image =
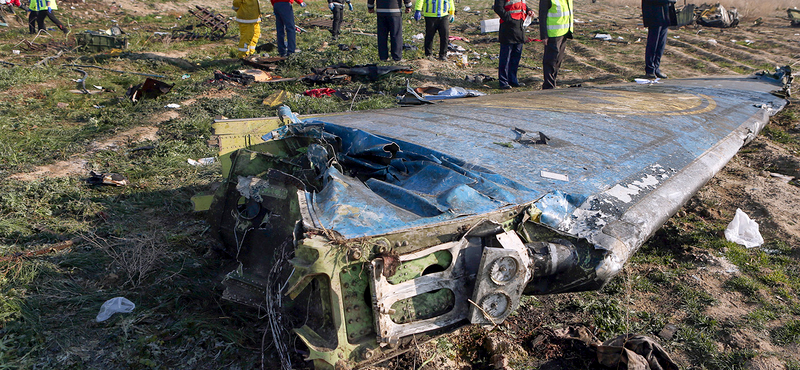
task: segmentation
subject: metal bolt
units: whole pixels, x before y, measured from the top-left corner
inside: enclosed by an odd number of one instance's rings
[[[353,261],[361,259],[362,255],[362,253],[361,249],[355,248],[351,248],[348,254],[349,259]]]

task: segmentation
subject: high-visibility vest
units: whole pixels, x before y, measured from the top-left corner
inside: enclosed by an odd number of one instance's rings
[[[31,0],[29,4],[29,9],[33,11],[40,11],[47,10],[48,4],[52,10],[58,10],[57,4],[55,0]]]
[[[527,9],[526,2],[525,0],[506,0],[504,8],[510,15],[512,19],[520,20],[525,18],[525,13]],[[503,22],[501,18],[501,23]]]
[[[453,0],[416,0],[415,10],[420,11],[424,17],[443,17],[449,15],[454,15],[455,8],[454,5]]]
[[[548,37],[557,37],[565,35],[569,32],[573,31],[573,0],[551,0],[552,4],[546,16],[546,27]]]

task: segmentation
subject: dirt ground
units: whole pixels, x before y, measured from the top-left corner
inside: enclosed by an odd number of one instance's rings
[[[800,246],[800,190],[795,179],[800,176],[800,156],[763,137],[758,137],[705,186],[682,212],[695,212],[712,221],[722,222],[731,218],[738,207],[758,222],[765,239],[779,239],[794,247]],[[663,70],[672,78],[686,78],[707,75],[748,74],[777,66],[800,64],[800,28],[792,28],[782,12],[776,11],[755,24],[753,20],[743,20],[738,28],[716,29],[693,26],[670,32],[666,52],[662,61]],[[566,59],[559,77],[561,86],[580,84],[584,86],[628,81],[643,74],[643,51],[647,31],[641,24],[638,6],[614,6],[601,1],[576,0],[576,40],[569,42]],[[487,351],[485,343],[472,343],[484,334],[480,328],[465,327],[446,337],[446,341],[475,349],[476,353],[460,353],[453,359],[437,340],[420,346],[418,350],[380,365],[384,369],[416,368],[429,359],[426,368],[473,368],[476,358],[489,358],[494,354],[501,354],[511,359],[532,355],[552,359],[529,364],[530,368],[551,369],[577,369],[575,361],[558,356],[564,352],[579,354],[579,349],[566,349],[565,345],[549,337],[531,336],[531,328],[541,329],[541,323],[559,321],[565,324],[579,324],[584,319],[567,310],[559,310],[560,305],[570,298],[556,296],[539,298],[539,306],[522,309],[501,328],[488,336],[506,344],[505,350]],[[704,259],[707,267],[681,279],[698,284],[719,302],[705,312],[716,320],[740,317],[750,311],[752,304],[740,293],[725,288],[724,281],[739,272],[731,263],[702,251],[685,251],[687,258]],[[200,5],[221,11],[230,7],[226,1],[148,2],[133,0],[104,0],[98,4],[64,0],[60,11],[77,20],[87,17],[113,18],[121,14],[166,16],[184,14],[187,8]],[[800,361],[797,345],[779,347],[770,342],[767,330],[740,329],[718,344],[719,350],[753,349],[765,354],[751,360],[748,369],[780,369],[787,360]],[[169,111],[153,118],[148,126],[124,132],[89,147],[89,152],[157,140],[158,123],[179,117],[179,111]],[[538,88],[541,82],[541,43],[528,43],[519,76],[532,88]],[[488,5],[469,2],[473,10],[481,8],[482,14],[458,14],[459,21],[452,26],[451,35],[471,37],[474,44],[492,36],[474,35],[476,22],[487,17]],[[84,172],[85,158],[77,156],[70,160],[39,168],[33,173],[14,175],[23,180],[41,176],[64,176]],[[440,75],[452,73],[454,63],[428,60],[409,60],[420,74]],[[639,294],[625,304],[631,311],[662,311],[669,307],[659,306],[657,295]],[[625,274],[631,276],[648,273],[657,267],[644,264],[629,267]],[[684,367],[693,368],[685,354],[674,353],[675,360]],[[621,42],[593,40],[595,33],[607,33]],[[461,73],[495,75],[494,69],[470,69]],[[789,130],[800,131],[800,122],[788,122]],[[187,53],[175,52],[165,56],[181,58]],[[468,2],[461,1],[455,6],[461,10]],[[495,365],[484,363],[484,369]],[[680,320],[680,312],[672,317]],[[468,49],[471,43],[461,43]],[[779,323],[767,323],[768,328]]]

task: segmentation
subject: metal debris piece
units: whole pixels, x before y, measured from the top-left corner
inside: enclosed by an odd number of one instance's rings
[[[547,141],[551,139],[540,131],[538,131],[538,138],[535,139],[530,137],[527,131],[517,127],[513,127],[513,131],[517,136],[514,141],[524,145],[541,144],[547,144]]]
[[[116,36],[93,31],[85,31],[84,33],[80,33],[75,35],[76,40],[79,47],[88,50],[96,52],[112,49],[126,49],[128,45],[128,40],[126,36]]]
[[[128,180],[122,175],[115,173],[98,173],[90,170],[90,177],[85,180],[91,185],[111,185],[120,187],[128,185]]]
[[[85,85],[85,81],[88,75],[88,73],[83,70],[79,69],[74,69],[72,70],[77,72],[82,73],[82,77],[80,79],[74,80],[73,81],[79,84],[78,87],[80,91],[84,94],[89,94],[89,92],[86,88]]]
[[[793,27],[800,27],[800,10],[796,9],[789,8],[787,11],[788,18],[790,19],[792,28]]]
[[[155,98],[169,92],[174,85],[175,84],[168,84],[161,81],[150,78],[147,78],[144,83],[130,87],[126,93],[130,100],[135,103],[142,99],[148,99]]]
[[[277,69],[277,63],[281,62],[287,58],[283,57],[264,57],[252,56],[247,58],[242,59],[242,63],[246,65],[250,66],[267,71],[272,71]]]
[[[200,24],[192,24],[179,29],[173,30],[170,37],[175,40],[184,41],[196,40],[202,38],[206,38],[212,40],[217,40],[221,39],[227,34],[229,21],[221,14],[215,13],[208,8],[203,7],[196,5],[196,9],[188,9],[189,13],[199,20]]]
[[[788,103],[770,94],[775,82],[743,77],[671,80],[655,85],[626,84],[562,90],[516,92],[407,108],[352,112],[301,119],[278,118],[219,120],[214,123],[225,178],[210,209],[209,221],[227,253],[242,264],[226,278],[223,298],[267,310],[271,333],[283,367],[308,361],[319,369],[366,367],[413,348],[420,342],[471,322],[496,326],[512,313],[522,295],[542,295],[600,289],[620,272],[633,253],[767,124],[769,117]],[[510,151],[496,146],[513,131],[521,135],[544,128],[554,138],[545,145],[519,145]],[[554,168],[568,181],[554,181],[542,176]],[[773,104],[771,111],[753,106],[753,101]],[[630,344],[642,338],[625,337]],[[623,348],[619,341],[606,344]],[[406,85],[409,96],[417,93]]]
[[[703,4],[695,9],[695,14],[697,14],[696,22],[700,25],[708,27],[725,28],[736,27],[739,22],[739,15],[736,8],[727,9],[719,3],[713,4],[715,5]]]

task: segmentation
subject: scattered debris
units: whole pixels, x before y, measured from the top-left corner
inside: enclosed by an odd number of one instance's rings
[[[729,224],[724,233],[727,240],[744,246],[748,248],[758,247],[764,243],[764,240],[759,231],[759,225],[740,209],[737,208],[734,218]]]
[[[777,90],[771,92],[772,94],[783,98],[787,98],[791,97],[791,88],[793,81],[792,68],[788,65],[781,67],[776,67],[774,73],[770,73],[765,71],[756,72],[756,75],[763,79],[769,80],[778,83],[782,85],[781,89]]]
[[[669,340],[673,337],[675,333],[677,333],[678,328],[676,325],[672,324],[666,324],[658,334],[658,336],[664,340]]]
[[[634,81],[638,84],[657,84],[661,83],[660,80],[660,78],[651,79],[641,78],[635,78]]]
[[[81,240],[78,238],[73,239],[61,242],[51,245],[46,248],[42,248],[37,250],[23,253],[16,253],[12,255],[8,256],[4,256],[0,257],[0,262],[14,261],[20,259],[33,257],[55,252],[58,251],[63,250],[72,246]]]
[[[77,43],[81,48],[96,52],[112,49],[126,49],[128,45],[128,39],[124,36],[115,36],[104,33],[92,31],[85,31],[84,33],[80,33],[75,36]]]
[[[250,69],[246,70],[238,70],[237,72],[241,75],[245,76],[245,75],[253,77],[254,82],[265,82],[282,79],[282,77],[259,69]]]
[[[214,71],[214,76],[213,81],[227,81],[236,83],[241,84],[247,86],[255,81],[255,77],[251,75],[241,73],[237,71],[234,71],[230,73],[226,73],[219,70]]]
[[[116,297],[111,299],[110,299],[103,303],[97,316],[96,317],[96,322],[102,322],[106,320],[116,313],[128,313],[132,312],[135,308],[135,304],[129,300],[123,297]]]
[[[366,65],[359,65],[353,66],[341,65],[337,65],[320,68],[312,68],[312,73],[302,78],[303,82],[310,83],[326,83],[345,82],[350,81],[351,76],[360,76],[365,77],[371,81],[377,80],[381,77],[390,73],[394,73],[409,74],[413,73],[413,68],[405,66],[379,66],[375,64],[370,64]]]
[[[727,9],[719,3],[714,5],[704,4],[695,9],[695,14],[699,14],[697,17],[697,24],[708,27],[724,28],[728,28],[737,26],[739,22],[739,15],[736,8]]]
[[[193,166],[203,166],[212,164],[216,162],[216,158],[214,157],[207,157],[205,158],[201,158],[197,160],[191,159],[192,158],[187,159],[187,163]]]
[[[517,127],[513,127],[513,132],[518,136],[513,140],[516,142],[525,145],[535,145],[537,144],[546,145],[550,138],[540,131],[538,131],[538,138],[531,138],[527,131]]]
[[[486,82],[494,81],[496,79],[492,76],[490,76],[483,74],[477,74],[475,75],[469,75],[465,76],[465,81],[474,83],[478,84],[482,84]]]
[[[242,59],[242,63],[262,70],[268,71],[272,71],[277,69],[277,63],[282,61],[286,59],[285,57],[266,57],[250,56],[250,57]]]
[[[155,98],[169,92],[175,84],[168,84],[161,81],[150,78],[147,78],[144,83],[130,87],[126,93],[130,100],[135,103],[142,99],[150,99]]]
[[[288,92],[284,90],[280,90],[266,97],[262,102],[263,105],[266,105],[272,108],[276,107],[280,105],[285,101],[288,96]]]
[[[597,359],[600,364],[613,369],[620,369],[626,365],[629,370],[635,369],[644,370],[679,370],[679,368],[664,349],[657,343],[650,338],[645,336],[632,334],[624,334],[595,347],[597,352]]]
[[[172,103],[165,105],[165,108],[177,109],[181,107],[181,105],[173,103]]]
[[[787,11],[788,18],[790,19],[792,28],[793,27],[800,27],[800,10],[796,9],[792,9],[790,7]]]
[[[331,88],[316,88],[318,89],[305,90],[304,95],[318,98],[321,97],[329,97],[337,91]]]
[[[544,170],[540,170],[542,171],[540,173],[542,177],[556,180],[565,181],[569,181],[569,179],[568,175],[556,173]]]
[[[494,19],[482,20],[480,24],[481,32],[482,33],[499,32],[500,20],[501,19],[498,18]]]
[[[89,65],[67,64],[61,66],[64,67],[68,67],[87,68],[91,68],[103,70],[120,73],[139,75],[148,77],[159,78],[167,78],[167,76],[162,75],[150,74],[117,70],[97,66]]]
[[[115,173],[108,173],[100,174],[90,170],[90,177],[86,181],[91,185],[111,185],[120,187],[125,186],[129,184],[127,179],[122,175]]]
[[[177,40],[185,41],[196,40],[201,38],[205,38],[211,40],[218,40],[223,38],[227,33],[229,22],[224,15],[215,13],[208,8],[203,7],[196,5],[196,10],[189,9],[189,13],[200,21],[200,23],[186,26],[172,31],[171,38]]]

